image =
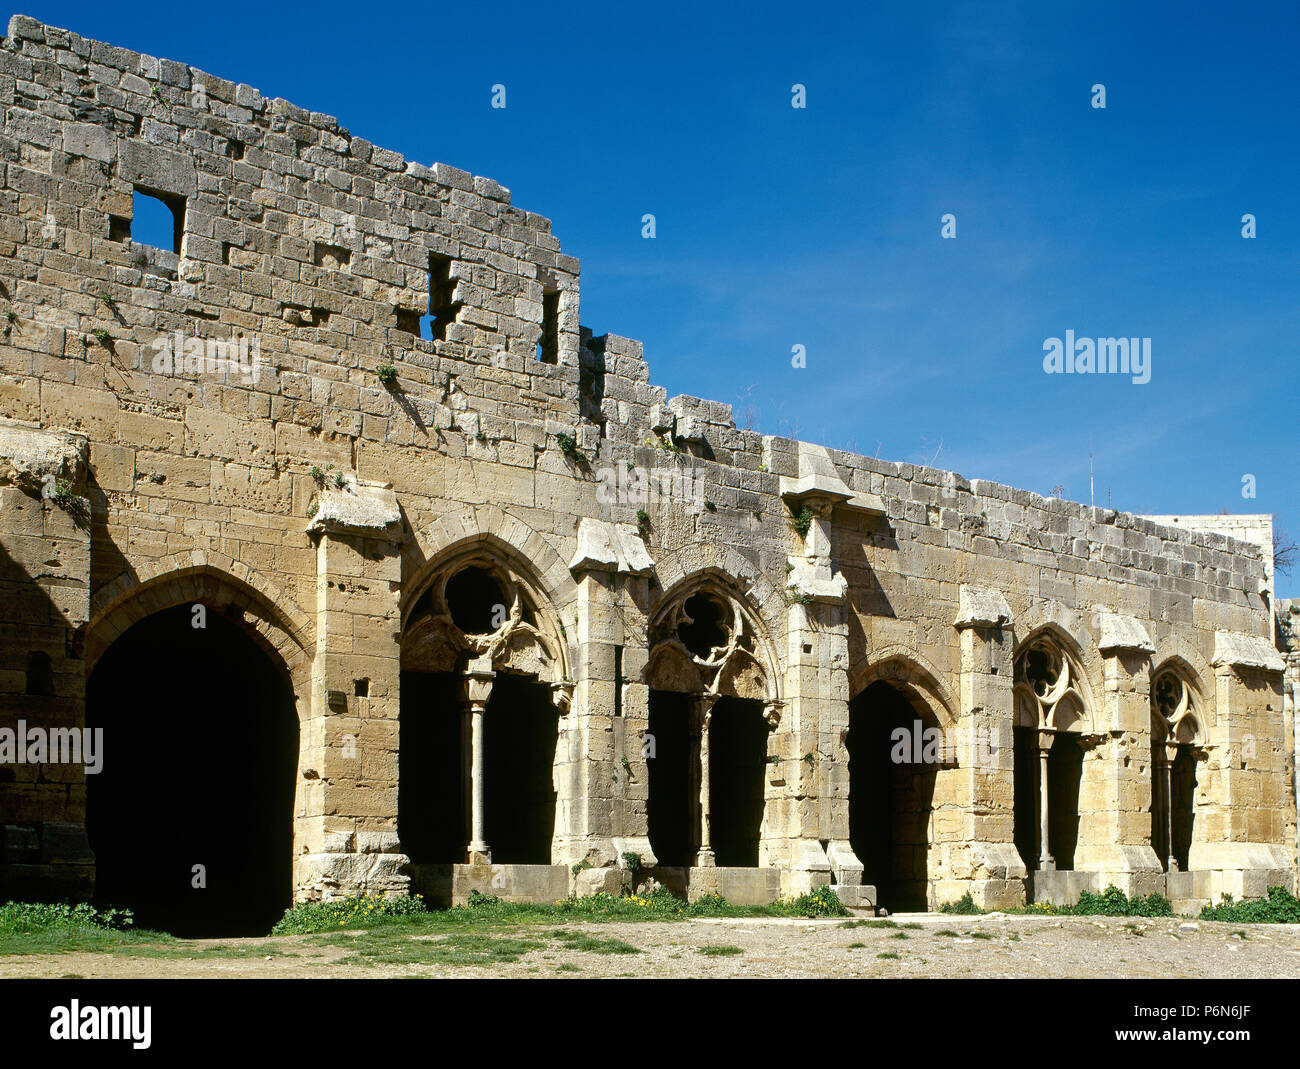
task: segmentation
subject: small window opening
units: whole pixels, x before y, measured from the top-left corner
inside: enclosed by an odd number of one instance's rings
[[[133,196],[132,218],[126,221],[126,236],[136,243],[170,251],[179,255],[182,248],[186,203],[183,197],[143,189],[136,187]],[[110,220],[110,232],[114,226]]]
[[[543,293],[543,313],[541,337],[538,344],[537,357],[539,361],[551,364],[559,364],[559,290],[548,290]]]
[[[47,653],[40,651],[32,651],[28,656],[26,676],[26,694],[38,696],[52,696],[54,692],[53,676],[51,659]]]
[[[614,655],[614,718],[622,718],[622,705],[623,673],[622,666],[624,647],[616,644],[613,651]]]
[[[421,337],[421,315],[416,311],[400,308],[395,308],[397,329],[411,334],[415,337]]]
[[[507,612],[504,595],[496,579],[484,569],[471,566],[459,572],[448,581],[445,588],[445,599],[454,624],[467,634],[481,635],[494,633],[501,625]]]
[[[430,277],[429,312],[421,325],[427,329],[426,338],[439,341],[445,340],[447,327],[456,321],[463,303],[455,301],[456,280],[452,278],[452,261],[450,257],[435,253],[429,253]]]
[[[354,696],[359,697],[369,697],[369,684],[370,682],[368,678],[354,680]]]

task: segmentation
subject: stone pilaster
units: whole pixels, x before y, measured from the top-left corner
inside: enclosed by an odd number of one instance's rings
[[[398,553],[400,514],[392,490],[354,482],[322,491],[308,531],[317,539],[316,653],[313,667],[311,716],[302,728],[300,770],[307,783],[299,793],[299,823],[306,840],[295,845],[295,898],[301,900],[365,893],[404,894],[409,880],[400,870],[410,859],[402,852],[397,830],[400,654],[399,634],[400,560]]]
[[[1074,869],[1101,873],[1100,884],[1113,883],[1128,895],[1148,894],[1164,890],[1163,865],[1151,847],[1151,821],[1153,760],[1151,730],[1151,656],[1155,649],[1142,625],[1133,619],[1100,609],[1095,616],[1095,630],[1103,660],[1103,691],[1099,708],[1093,714],[1099,743],[1085,754],[1079,804],[1079,837]]]
[[[1216,722],[1209,734],[1208,800],[1212,809],[1197,819],[1206,821],[1203,836],[1199,827],[1189,854],[1189,868],[1211,870],[1213,896],[1260,897],[1273,885],[1295,888],[1293,814],[1288,812],[1295,789],[1293,767],[1286,757],[1295,740],[1283,712],[1284,661],[1267,639],[1220,630],[1215,645]]]
[[[0,728],[10,732],[76,730],[85,728],[85,666],[83,642],[90,609],[91,533],[86,439],[83,435],[53,434],[0,421],[0,610],[6,641],[0,645]],[[16,763],[7,755],[0,774],[0,898],[84,898],[94,889],[94,860],[86,835],[86,776],[84,763]],[[124,736],[109,729],[104,742],[107,751]]]
[[[616,866],[621,845],[649,860],[650,850],[644,824],[648,778],[641,755],[642,737],[648,725],[648,690],[643,684],[629,690],[625,681],[644,672],[646,580],[654,565],[634,527],[587,518],[580,524],[578,546],[570,565],[578,590],[573,623],[578,656],[574,669],[574,699],[564,739],[566,767],[561,776],[570,784],[562,831],[557,833],[564,855],[555,859],[568,864],[585,862],[597,868]],[[624,699],[631,695],[631,726],[625,718]],[[636,647],[626,666],[622,661],[632,642]]]
[[[959,610],[955,623],[960,641],[959,714],[957,729],[957,766],[963,769],[970,801],[964,812],[963,838],[967,849],[954,853],[951,868],[954,886],[935,889],[939,903],[954,900],[969,892],[977,906],[992,909],[1024,903],[1027,871],[1014,842],[1013,658],[1010,637],[1013,616],[1001,592],[962,585],[959,591]]]

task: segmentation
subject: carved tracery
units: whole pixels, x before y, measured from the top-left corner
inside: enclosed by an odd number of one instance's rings
[[[1070,659],[1052,638],[1045,636],[1032,641],[1021,653],[1015,663],[1015,678],[1016,725],[1042,730],[1084,733],[1087,729],[1087,709],[1082,693],[1075,681],[1077,670]]]
[[[1151,688],[1153,741],[1159,743],[1200,745],[1203,738],[1192,689],[1181,675],[1173,669],[1165,669],[1157,674]]]
[[[562,637],[555,631],[555,625],[537,610],[538,598],[518,574],[491,555],[461,555],[434,574],[427,590],[411,610],[403,635],[403,667],[420,672],[463,671],[471,661],[496,671],[535,677],[538,681],[553,684],[557,705],[567,705],[564,685],[567,681]]]
[[[648,684],[655,689],[695,694],[765,700],[775,697],[756,627],[742,603],[728,592],[707,588],[676,598],[652,625],[650,636],[651,650],[646,674]]]

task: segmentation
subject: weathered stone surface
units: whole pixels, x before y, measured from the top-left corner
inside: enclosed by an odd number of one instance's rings
[[[1214,653],[1210,663],[1214,666],[1224,665],[1233,667],[1262,669],[1270,671],[1282,672],[1286,666],[1283,659],[1269,641],[1259,636],[1238,633],[1220,630],[1215,635]]]
[[[998,591],[981,589],[962,584],[959,591],[958,613],[953,625],[959,628],[970,627],[1004,627],[1014,622],[1011,610],[1002,594]]]
[[[351,483],[344,489],[325,487],[320,493],[318,509],[308,525],[308,530],[315,532],[335,532],[385,534],[395,533],[401,522],[401,515],[395,494],[388,488]]]
[[[87,452],[87,439],[83,436],[39,430],[0,420],[0,485],[13,485],[28,491],[39,491],[53,482],[65,481],[72,487],[78,487],[84,477]]]
[[[1155,648],[1141,623],[1130,617],[1103,610],[1097,613],[1095,629],[1097,634],[1097,642],[1099,650],[1126,649],[1154,653]]]
[[[175,606],[203,606],[243,632],[291,689],[299,727],[292,804],[292,895],[304,899],[428,889],[449,903],[478,892],[542,900],[624,886],[628,852],[642,855],[638,884],[755,903],[833,883],[857,904],[924,908],[969,895],[986,909],[1116,884],[1197,901],[1294,885],[1296,842],[1295,723],[1300,685],[1300,613],[1272,599],[1272,522],[1266,517],[1140,517],[739,428],[728,405],[657,388],[639,342],[581,326],[579,271],[544,217],[517,207],[499,183],[443,164],[421,165],[351,134],[334,119],[177,63],[98,44],[19,16],[0,47],[0,114],[13,150],[0,165],[0,313],[0,724],[86,725],[86,678],[131,628]],[[75,831],[86,826],[85,773],[63,766],[16,765],[0,782],[5,831],[0,887],[88,894],[95,867]],[[148,248],[126,237],[136,189],[184,202],[181,251]],[[1036,793],[1045,758],[1077,783],[1077,806],[1053,802],[1043,837]],[[861,801],[902,762],[924,791],[897,790],[890,826]],[[897,718],[907,762],[859,749],[884,706]],[[876,872],[852,848],[880,833],[892,862]],[[215,663],[193,685],[233,671]],[[421,796],[420,775],[446,788]]]

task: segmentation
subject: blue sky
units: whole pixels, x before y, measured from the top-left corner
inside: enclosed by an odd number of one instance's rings
[[[894,460],[921,462],[1087,502],[1089,443],[1095,453],[1096,502],[1138,512],[1268,512],[1300,536],[1297,349],[1300,336],[1300,11],[1295,4],[947,3],[826,6],[756,3],[714,12],[702,5],[382,4],[371,8],[323,0],[309,5],[28,3],[24,13],[98,39],[181,61],[336,117],[354,133],[427,164],[439,160],[501,181],[517,205],[550,217],[565,250],[582,261],[582,323],[643,341],[654,381],[669,390],[733,402],[741,424]],[[1078,337],[1151,337],[1152,379],[1044,374],[1043,343],[1072,329]],[[1278,580],[1280,596],[1300,594],[1299,570]],[[942,214],[956,215],[957,238],[940,238]],[[807,108],[791,108],[792,84],[806,85]],[[1257,216],[1257,238],[1242,239],[1242,214]],[[506,85],[507,108],[490,107],[493,84]],[[641,238],[641,216],[656,215],[656,239]],[[1091,107],[1093,84],[1106,85],[1106,109]],[[806,346],[807,367],[790,367],[794,344]],[[1255,475],[1257,497],[1242,499],[1243,475]]]

